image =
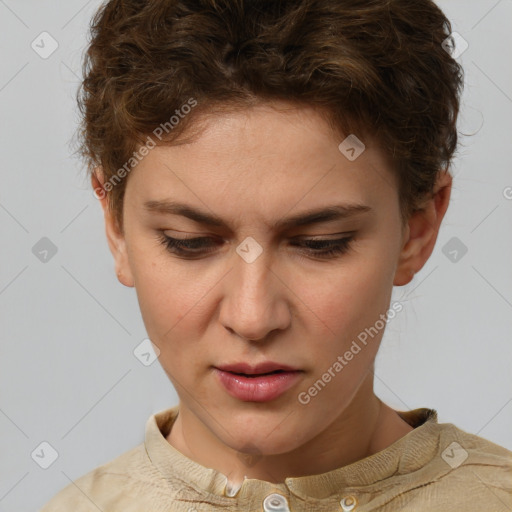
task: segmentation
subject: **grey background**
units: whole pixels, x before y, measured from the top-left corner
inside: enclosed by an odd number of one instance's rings
[[[70,145],[78,117],[74,97],[81,73],[81,60],[89,19],[100,4],[98,0],[0,0],[1,67],[0,74],[1,153],[0,222],[3,243],[0,253],[0,510],[21,512],[38,509],[69,482],[142,442],[145,423],[150,414],[177,404],[177,396],[158,362],[146,367],[132,353],[146,336],[134,290],[123,287],[116,279],[112,258],[107,246],[100,207],[89,188],[82,163],[71,155]],[[452,200],[435,249],[427,265],[407,287],[395,288],[393,299],[403,301],[404,309],[387,327],[376,368],[376,392],[387,404],[402,410],[420,407],[437,408],[440,422],[449,422],[512,450],[512,222],[512,174],[511,165],[512,69],[510,65],[512,0],[446,0],[439,3],[470,47],[460,58],[466,70],[466,88],[459,128],[464,135],[454,167],[455,182]],[[42,469],[30,456],[43,440],[55,448],[59,456],[48,469]],[[30,47],[43,30],[49,32],[60,46],[45,60]],[[32,252],[35,245],[45,236],[58,248],[56,254],[43,262]],[[447,255],[453,243],[467,247],[467,253],[454,262]]]

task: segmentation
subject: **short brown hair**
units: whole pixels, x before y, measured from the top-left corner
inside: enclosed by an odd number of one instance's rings
[[[443,42],[450,41],[451,25],[441,10],[430,0],[108,0],[101,6],[91,22],[91,36],[83,64],[83,79],[77,98],[82,117],[79,153],[87,160],[89,173],[101,166],[105,181],[127,176],[126,164],[155,128],[169,122],[170,117],[193,99],[196,105],[161,137],[157,145],[171,143],[203,114],[232,109],[246,108],[261,102],[281,100],[322,109],[331,125],[343,134],[373,135],[389,158],[398,177],[401,215],[404,221],[432,191],[439,172],[450,165],[458,141],[456,125],[463,82],[463,69],[443,47]],[[122,207],[126,180],[118,179],[108,191],[109,205],[122,229]]]

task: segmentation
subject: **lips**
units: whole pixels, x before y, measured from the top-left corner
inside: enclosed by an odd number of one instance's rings
[[[239,363],[217,366],[218,369],[223,371],[246,376],[254,376],[272,374],[274,373],[300,371],[296,368],[282,364],[269,361],[252,366],[247,363]]]
[[[254,366],[244,363],[238,363],[214,367],[214,372],[219,382],[226,391],[233,397],[239,400],[249,402],[267,402],[276,399],[290,389],[298,384],[302,378],[304,372],[290,366],[272,362],[265,362]]]

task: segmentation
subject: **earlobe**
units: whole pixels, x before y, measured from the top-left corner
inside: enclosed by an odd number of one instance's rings
[[[134,287],[134,281],[127,253],[125,236],[120,230],[115,217],[108,204],[108,198],[103,188],[104,178],[100,167],[96,168],[91,177],[91,183],[96,196],[100,202],[104,213],[105,229],[108,245],[113,256],[117,275],[119,282],[125,286],[130,287]]]
[[[415,271],[410,268],[404,267],[397,268],[397,269],[393,283],[394,286],[403,286],[411,282],[415,275]]]
[[[129,264],[127,264],[128,271],[126,275],[121,268],[118,268],[118,263],[116,259],[116,266],[117,270],[116,271],[117,277],[120,283],[127,287],[134,287],[134,281],[133,276],[130,269]]]

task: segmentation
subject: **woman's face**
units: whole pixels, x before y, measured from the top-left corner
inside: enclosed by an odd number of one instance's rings
[[[331,132],[320,114],[304,108],[281,112],[262,106],[242,112],[220,115],[211,119],[195,142],[171,147],[155,147],[130,173],[125,191],[124,229],[116,259],[123,284],[135,286],[148,336],[160,351],[159,360],[179,394],[181,410],[193,416],[224,444],[237,450],[250,446],[265,454],[285,453],[306,443],[328,427],[344,411],[371,370],[384,329],[382,319],[390,307],[391,292],[398,275],[399,258],[406,234],[400,222],[397,181],[378,149],[368,140],[362,140],[367,147],[362,153],[348,141],[340,150],[341,139]],[[298,370],[277,377],[236,377],[217,368],[242,362],[253,368],[266,361]],[[165,236],[177,239],[201,239],[180,250],[166,247]],[[297,217],[330,208],[330,213],[305,222],[293,222]],[[178,214],[170,203],[178,203],[203,216]],[[207,215],[220,222],[206,222]]]

